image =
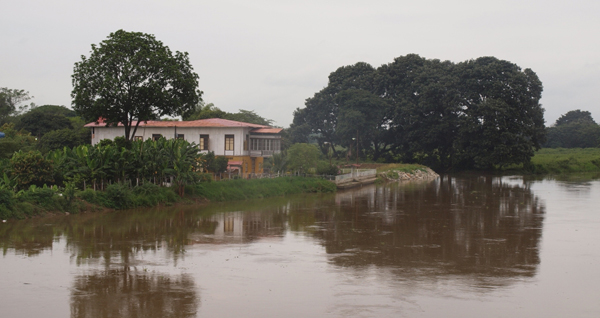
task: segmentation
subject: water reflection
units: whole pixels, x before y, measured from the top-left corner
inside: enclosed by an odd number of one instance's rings
[[[140,265],[140,256],[149,251],[165,250],[175,263],[183,257],[187,247],[197,244],[249,243],[265,237],[282,238],[287,230],[311,236],[320,240],[336,265],[360,267],[370,265],[436,269],[436,273],[484,273],[496,275],[534,275],[539,261],[539,243],[541,235],[544,207],[530,190],[527,182],[516,185],[505,178],[483,177],[457,178],[445,176],[437,181],[366,187],[323,197],[305,196],[231,205],[224,204],[200,208],[192,206],[174,209],[156,209],[110,213],[99,215],[94,214],[39,220],[30,220],[0,232],[0,238],[5,254],[9,246],[26,255],[35,255],[39,250],[51,247],[54,240],[65,237],[69,251],[78,264],[101,263],[107,270],[113,265],[128,267]]]
[[[193,278],[188,275],[171,276],[128,269],[120,269],[95,272],[90,274],[76,277],[72,288],[71,301],[71,317],[75,318],[96,317],[195,317],[199,301]]]
[[[329,267],[346,272],[366,273],[374,268],[383,281],[406,282],[434,282],[439,278],[447,278],[478,287],[506,286],[517,280],[535,276],[540,262],[540,245],[545,208],[530,188],[531,180],[479,176],[445,177],[434,181],[369,186],[354,190],[324,195],[309,195],[203,206],[189,206],[87,214],[19,221],[0,227],[0,244],[6,257],[9,250],[14,250],[15,254],[33,257],[60,241],[76,270],[70,291],[71,317],[78,317],[143,317],[193,317],[200,308],[198,287],[188,266],[208,259],[212,256],[206,251],[231,250],[233,246],[254,246],[252,253],[236,252],[249,259],[256,254],[260,267],[251,262],[244,264],[258,270],[285,259],[273,254],[273,249],[261,250],[264,240],[280,244],[281,250],[312,251],[311,246],[320,245],[325,247],[306,259],[326,259]],[[286,237],[291,235],[306,238],[292,247],[286,246]],[[221,257],[209,260],[231,264],[227,269],[233,270],[229,257],[220,253]],[[244,268],[235,268],[242,278]],[[191,258],[186,267],[177,266]],[[223,283],[235,285],[235,280]],[[404,289],[394,285],[399,293]]]
[[[533,276],[540,262],[539,251],[544,208],[529,188],[504,182],[501,178],[484,177],[465,179],[456,179],[446,176],[433,182],[383,187],[370,187],[357,192],[339,193],[336,197],[337,213],[320,213],[319,221],[325,226],[312,234],[322,239],[333,263],[340,266],[364,267],[370,265],[391,266],[407,270],[398,273],[433,275],[462,274],[482,274],[494,276]]]

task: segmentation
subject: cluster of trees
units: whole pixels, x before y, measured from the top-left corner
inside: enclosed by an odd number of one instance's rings
[[[183,196],[183,188],[187,184],[201,180],[203,171],[220,173],[226,170],[227,162],[225,158],[215,157],[213,153],[201,154],[197,146],[184,140],[173,139],[167,140],[162,138],[156,141],[149,140],[128,142],[123,138],[118,138],[114,141],[106,140],[94,146],[86,145],[51,151],[45,155],[38,151],[17,151],[10,160],[5,160],[3,166],[4,176],[0,185],[17,190],[26,189],[31,186],[55,185],[63,187],[69,182],[80,189],[90,188],[102,190],[108,185],[114,183],[122,183],[134,186],[145,183],[151,183],[161,185],[167,182],[178,185],[179,194]]]
[[[77,146],[83,144],[89,144],[91,139],[90,130],[83,127],[86,122],[73,111],[63,106],[49,105],[37,106],[33,103],[25,103],[33,98],[27,91],[16,89],[0,88],[0,130],[5,134],[5,138],[0,139],[0,158],[10,158],[14,152],[21,150],[25,151],[34,150],[39,150],[45,153],[51,150]]]
[[[354,146],[361,156],[377,161],[392,161],[419,162],[440,170],[463,169],[487,169],[514,164],[528,163],[536,150],[543,145],[545,133],[543,110],[539,102],[542,91],[542,83],[531,69],[523,70],[513,63],[492,57],[484,57],[459,63],[428,59],[413,54],[396,58],[392,63],[375,68],[365,62],[342,67],[329,75],[329,84],[306,101],[306,107],[295,111],[293,123],[289,131],[292,142],[307,142],[309,137],[315,137],[323,153],[327,152],[329,147],[349,149]]]
[[[553,126],[547,128],[547,141],[544,147],[551,148],[579,148],[600,147],[600,126],[594,120],[589,111],[574,110],[568,112],[560,117]]]
[[[85,123],[81,117],[77,116],[75,112],[63,106],[49,105],[43,105],[45,106],[33,107],[28,111],[21,114],[5,117],[3,125],[0,125],[0,130],[6,134],[6,138],[0,139],[0,158],[10,157],[15,151],[20,150],[26,151],[36,149],[44,153],[56,149],[61,149],[64,147],[73,147],[84,144],[89,144],[91,140],[90,130],[84,127]]]

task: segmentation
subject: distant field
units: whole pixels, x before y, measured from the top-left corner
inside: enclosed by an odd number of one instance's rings
[[[532,159],[533,168],[535,173],[557,173],[580,172],[591,172],[600,171],[600,148],[545,148],[538,151]]]

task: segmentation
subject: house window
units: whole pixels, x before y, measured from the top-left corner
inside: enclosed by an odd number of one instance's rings
[[[209,139],[209,135],[200,135],[200,141],[199,146],[200,150],[208,150]]]
[[[184,134],[177,134],[176,138],[179,139],[185,139],[184,136]]]
[[[234,135],[225,135],[225,149],[226,151],[230,151],[234,150]]]
[[[281,146],[280,141],[279,139],[265,139],[253,138],[251,139],[250,140],[250,150],[273,151],[279,151]]]
[[[157,141],[158,139],[162,138],[162,135],[160,134],[152,134],[152,139],[153,141]]]
[[[144,140],[142,138],[144,137],[141,136],[134,136],[134,141],[139,141]]]

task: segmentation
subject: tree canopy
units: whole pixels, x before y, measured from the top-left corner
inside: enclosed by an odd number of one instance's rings
[[[125,136],[128,141],[134,134],[141,121],[154,120],[164,116],[179,116],[192,109],[201,101],[202,92],[198,90],[198,75],[193,71],[188,54],[177,51],[173,54],[170,49],[152,35],[143,33],[118,30],[110,35],[98,45],[92,44],[92,50],[89,57],[81,56],[81,61],[76,63],[72,77],[73,89],[71,95],[73,99],[72,103],[74,110],[88,121],[97,121],[101,118],[107,125],[123,124],[125,128]]]
[[[23,129],[30,132],[34,136],[39,137],[51,131],[62,129],[73,129],[71,122],[67,116],[53,112],[46,112],[37,108],[21,116],[19,121],[16,125],[15,129]]]
[[[577,110],[573,110],[566,113],[556,120],[555,124],[556,128],[558,126],[574,123],[576,122],[585,123],[591,123],[596,124],[589,111],[582,111],[578,109]]]
[[[464,169],[487,169],[512,164],[527,163],[544,141],[545,131],[543,116],[544,111],[539,102],[542,91],[542,83],[534,72],[529,69],[522,69],[513,63],[492,57],[484,57],[459,63],[426,59],[415,54],[397,57],[393,62],[374,68],[365,62],[342,67],[330,74],[328,85],[306,101],[306,108],[296,109],[290,131],[291,139],[297,142],[307,141],[308,135],[315,135],[322,151],[326,151],[325,142],[348,147],[353,142],[352,138],[358,138],[360,155],[375,160],[402,160],[427,164],[439,170]]]
[[[564,114],[555,122],[554,126],[547,129],[547,141],[544,147],[553,148],[579,148],[600,147],[600,126],[594,120],[589,111],[573,110]]]

